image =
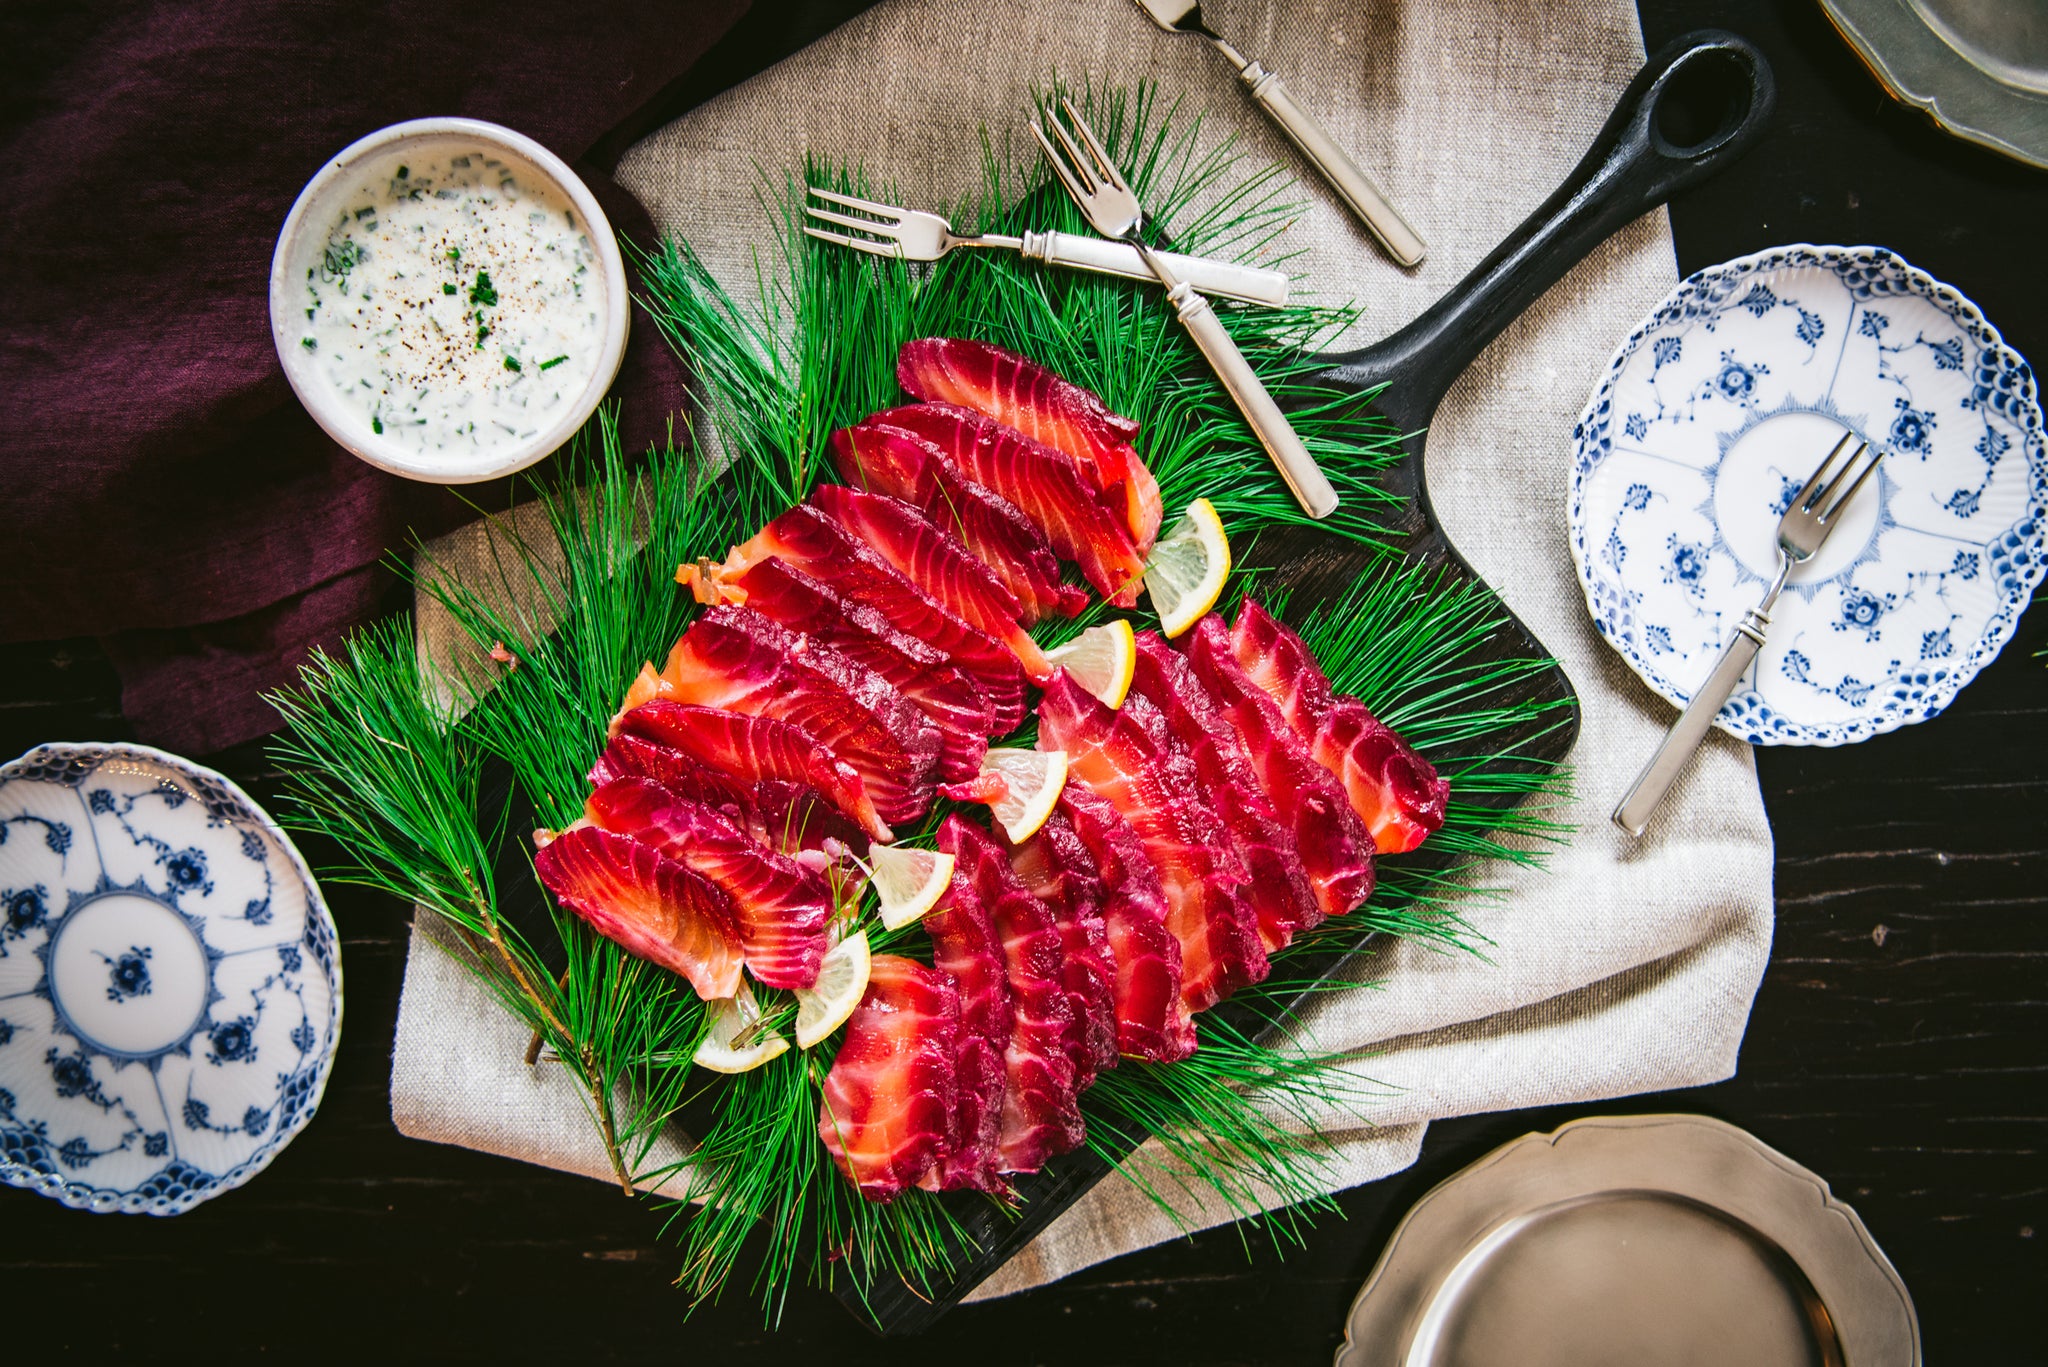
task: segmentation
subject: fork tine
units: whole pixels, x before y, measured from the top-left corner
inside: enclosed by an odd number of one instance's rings
[[[1829,503],[1833,495],[1853,471],[1859,458],[1868,448],[1867,442],[1859,442],[1855,448],[1818,494],[1813,497],[1808,508],[1816,508]],[[1830,462],[1849,441],[1846,437],[1830,455]]]
[[[1121,173],[1087,122],[1067,97],[1062,96],[1061,104],[1073,129],[1084,142],[1103,181],[1128,191],[1129,187],[1124,181]]]
[[[900,225],[895,222],[886,222],[869,218],[860,218],[835,212],[807,204],[805,211],[807,217],[819,221],[844,226],[875,235],[893,237]]]
[[[905,211],[899,207],[839,193],[811,185],[808,190],[811,195],[845,207],[894,219],[900,219]]]
[[[1061,119],[1054,118],[1049,120],[1052,132],[1062,146],[1068,166],[1084,184],[1091,195],[1100,189],[1103,183],[1099,174],[1090,165],[1091,160],[1077,143]]]
[[[1831,520],[1854,498],[1861,485],[1882,461],[1884,453],[1881,449],[1865,464],[1854,480],[1838,499],[1834,500],[1819,519],[1824,522]],[[1851,461],[1869,452],[1868,442],[1864,442],[1852,456]],[[1848,469],[1846,465],[1843,474],[1847,475]],[[1838,477],[1836,484],[1841,483]]]
[[[803,230],[806,235],[818,240],[889,258],[901,257],[901,248],[892,240],[885,242],[839,234],[806,225]]]
[[[1791,507],[1804,511],[1810,510],[1816,491],[1845,447],[1855,440],[1854,432],[1845,432],[1835,447],[1817,468],[1792,501]]]
[[[1077,201],[1086,200],[1088,193],[1067,165],[1060,151],[1056,148],[1039,120],[1033,119],[1030,126],[1044,152],[1047,163]]]

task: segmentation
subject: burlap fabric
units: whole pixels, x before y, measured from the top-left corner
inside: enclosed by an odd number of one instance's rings
[[[1319,1045],[1355,1051],[1357,1072],[1388,1089],[1363,1106],[1317,1117],[1333,1148],[1332,1189],[1378,1178],[1412,1162],[1429,1118],[1705,1084],[1729,1076],[1772,935],[1772,844],[1748,750],[1716,733],[1648,840],[1628,843],[1605,817],[1671,717],[1589,626],[1565,542],[1568,430],[1612,347],[1676,280],[1669,228],[1661,211],[1630,226],[1570,273],[1481,356],[1444,401],[1428,446],[1429,482],[1451,538],[1564,663],[1585,705],[1573,801],[1561,815],[1579,830],[1542,870],[1490,868],[1482,881],[1499,894],[1468,909],[1491,943],[1484,958],[1398,944],[1355,968],[1382,988],[1328,998],[1309,1022]],[[890,0],[778,67],[687,115],[633,149],[619,171],[663,230],[689,239],[731,288],[745,289],[766,224],[753,187],[814,152],[863,165],[919,205],[943,206],[978,188],[981,128],[1015,138],[1034,83],[1155,81],[1259,158],[1294,166],[1309,206],[1293,234],[1311,290],[1365,305],[1355,343],[1389,333],[1436,298],[1544,198],[1578,158],[1644,55],[1632,0],[1554,6],[1537,0],[1447,0],[1434,4],[1221,0],[1204,8],[1210,23],[1284,77],[1431,240],[1429,261],[1411,276],[1391,268],[1235,86],[1231,72],[1204,43],[1161,33],[1124,0],[1044,0],[1031,6]],[[522,1035],[417,931],[394,1052],[393,1116],[403,1132],[599,1176],[606,1170],[575,1092],[554,1074],[521,1066]],[[1179,1233],[1175,1223],[1129,1186],[1111,1180],[1074,1207],[976,1293],[1012,1293]],[[1190,1203],[1179,1224],[1200,1228],[1230,1217]],[[440,548],[458,566],[478,541],[459,532]]]

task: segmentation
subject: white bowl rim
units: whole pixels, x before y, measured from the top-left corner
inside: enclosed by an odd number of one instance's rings
[[[374,466],[411,479],[444,484],[474,483],[509,475],[540,461],[566,443],[593,413],[618,373],[628,337],[630,301],[623,257],[608,218],[584,181],[559,157],[531,137],[496,123],[467,117],[439,116],[403,121],[372,132],[331,156],[303,188],[281,227],[271,262],[269,299],[274,348],[293,392],[324,431],[340,445]],[[605,328],[598,363],[583,393],[557,420],[532,437],[465,461],[415,455],[393,443],[353,429],[338,401],[318,385],[300,382],[292,350],[298,329],[286,325],[287,260],[316,203],[330,194],[364,159],[405,142],[463,138],[495,144],[538,167],[576,206],[592,239],[607,289]]]

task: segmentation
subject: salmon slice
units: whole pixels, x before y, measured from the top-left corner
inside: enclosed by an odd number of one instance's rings
[[[749,541],[733,548],[721,567],[682,566],[677,579],[692,587],[702,601],[718,602],[727,585],[766,558],[776,557],[833,588],[844,600],[874,609],[895,627],[945,653],[957,667],[971,674],[990,710],[992,734],[1007,734],[1023,719],[1024,675],[1016,658],[1002,644],[941,606],[872,550],[814,507],[798,505],[775,519]]]
[[[887,495],[863,492],[844,485],[821,484],[812,492],[810,503],[878,553],[933,600],[1003,644],[1016,656],[1026,675],[1039,682],[1050,676],[1052,666],[1021,624],[1022,609],[1015,597],[958,538],[940,529],[912,505]]]
[[[883,677],[938,728],[941,739],[939,774],[951,782],[965,781],[976,774],[993,728],[990,710],[975,682],[942,651],[896,628],[876,610],[844,599],[829,586],[775,557],[759,562],[731,582],[746,595],[744,603],[788,629],[825,645]]]
[[[999,1172],[1038,1172],[1048,1157],[1074,1149],[1085,1136],[1078,1105],[1073,1055],[1081,1032],[1063,983],[1060,935],[1051,910],[1022,884],[991,837],[956,815],[949,815],[939,828],[937,847],[956,857],[956,896],[977,898],[986,909],[1003,949],[1012,1007],[1012,1030],[1003,1052],[1005,1087],[999,1134]]]
[[[1102,916],[1114,977],[1114,1006],[1117,1050],[1123,1056],[1155,1061],[1174,1061],[1187,1057],[1197,1046],[1197,1035],[1181,992],[1181,949],[1166,925],[1166,891],[1136,832],[1108,800],[1074,782],[1063,789],[1058,811],[1069,822],[1099,871],[1103,891]]]
[[[1114,1066],[1117,1059],[1116,975],[1102,910],[1105,892],[1101,872],[1067,815],[1056,810],[1033,836],[1009,850],[1010,867],[1024,885],[1051,910],[1061,940],[1061,977],[1072,1012],[1080,1027],[1070,1041],[1078,1091],[1090,1085],[1098,1071]]]
[[[941,741],[937,728],[878,675],[828,647],[793,634],[751,608],[718,605],[704,612],[676,644],[660,674],[660,695],[682,703],[771,718],[798,727],[858,772],[878,812],[886,821],[915,821],[930,807]]]
[[[1014,504],[1041,531],[1059,556],[1078,564],[1086,581],[1117,606],[1134,607],[1145,563],[1124,522],[1120,507],[1111,507],[1070,456],[1026,436],[979,412],[953,404],[925,403],[880,412],[867,421],[907,430],[931,443],[957,470]]]
[[[1213,612],[1194,626],[1185,653],[1195,673],[1240,736],[1260,784],[1283,825],[1291,829],[1319,905],[1327,915],[1341,915],[1364,903],[1374,885],[1373,840],[1332,775],[1317,762],[1274,702],[1236,663],[1222,618]]]
[[[1402,853],[1415,849],[1444,823],[1450,787],[1434,768],[1355,698],[1339,695],[1317,732],[1310,750],[1318,761],[1341,781],[1354,811],[1370,830],[1380,854]]]
[[[786,855],[805,850],[831,852],[829,842],[850,850],[866,839],[860,827],[836,809],[811,785],[767,778],[749,783],[734,779],[683,752],[633,734],[620,734],[611,740],[588,776],[593,788],[626,777],[651,779],[681,798],[709,806],[745,830],[754,841]]]
[[[1194,674],[1187,660],[1169,647],[1155,631],[1136,633],[1137,653],[1132,688],[1161,711],[1175,737],[1187,747],[1204,790],[1233,839],[1250,879],[1246,895],[1256,915],[1261,942],[1269,956],[1290,942],[1294,934],[1323,920],[1324,914],[1317,901],[1292,832],[1284,828],[1253,771],[1244,744]]]
[[[747,785],[776,781],[804,785],[816,790],[871,837],[887,844],[895,838],[869,798],[861,774],[798,727],[773,719],[658,699],[625,712],[616,723],[617,734],[649,740]]]
[[[1111,712],[1063,672],[1047,687],[1039,708],[1039,747],[1067,751],[1070,784],[1077,781],[1108,799],[1134,828],[1164,886],[1167,905],[1166,924],[1182,948],[1182,999],[1190,1013],[1207,1009],[1239,987],[1262,980],[1270,969],[1245,892],[1248,876],[1220,819],[1204,798],[1190,756],[1171,738],[1164,717],[1142,697],[1127,697],[1122,708]]]
[[[1354,697],[1335,694],[1312,651],[1299,636],[1253,601],[1246,599],[1230,632],[1231,651],[1246,675],[1275,701],[1284,717],[1322,765],[1341,780],[1354,811],[1372,833],[1378,854],[1399,853],[1414,849],[1443,824],[1449,789],[1434,767]]]
[[[764,985],[788,989],[813,987],[828,946],[826,930],[833,911],[833,897],[825,876],[755,842],[744,829],[710,806],[680,798],[660,784],[646,778],[621,778],[596,789],[586,803],[586,820],[610,832],[640,841],[718,885],[731,901],[747,968]]]
[[[960,1028],[954,1055],[957,1090],[946,1154],[941,1164],[920,1183],[932,1189],[971,1188],[995,1192],[1007,1190],[999,1174],[1007,1072],[1005,1059],[1014,1026],[1009,976],[1003,947],[988,906],[956,866],[954,878],[922,923],[932,943],[934,965],[951,976],[959,992]]]
[[[899,351],[898,379],[904,390],[920,400],[956,403],[983,413],[1073,458],[1089,475],[1093,488],[1118,498],[1132,539],[1142,555],[1152,547],[1163,518],[1158,484],[1135,450],[1138,424],[1109,410],[1099,397],[1018,354],[980,341],[950,338],[924,338],[906,343]]]
[[[958,993],[949,975],[898,955],[875,955],[863,1000],[848,1020],[846,1034],[823,1085],[818,1132],[834,1163],[870,1202],[888,1202],[932,1173],[946,1152],[948,1126],[956,1105],[954,1054],[961,1022]]]
[[[591,825],[566,831],[537,851],[534,865],[540,881],[564,907],[629,952],[685,977],[702,1000],[733,997],[741,982],[743,952],[730,899],[717,885],[644,843]]]
[[[831,440],[840,477],[853,487],[894,496],[920,509],[935,524],[960,539],[1018,599],[1027,626],[1050,615],[1074,616],[1088,605],[1087,592],[1062,582],[1059,561],[1046,537],[1013,503],[964,475],[929,442],[907,430],[869,421],[833,433]]]

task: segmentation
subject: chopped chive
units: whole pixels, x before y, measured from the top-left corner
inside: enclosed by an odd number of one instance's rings
[[[402,165],[396,169],[396,177],[401,180],[409,178],[409,167]]]
[[[513,372],[520,372],[522,368],[520,364],[515,358],[508,355],[504,359],[504,368]]]
[[[469,300],[472,304],[495,305],[499,302],[499,297],[486,270],[480,270],[475,284],[469,292]]]
[[[453,295],[457,294],[457,287],[452,283],[443,283],[442,290],[445,295]]]
[[[313,351],[317,349],[317,343],[315,339],[311,337],[302,338],[302,346],[309,351]],[[312,310],[308,311],[310,317]]]
[[[482,349],[484,339],[492,332],[488,326],[480,324],[477,331],[477,349]]]
[[[372,424],[374,433],[381,435],[383,431],[383,426],[379,417],[373,415]]]
[[[544,371],[565,362],[569,358],[565,355],[561,355],[540,364],[540,370]]]
[[[447,254],[448,258],[453,261],[459,261],[461,256],[459,247],[454,248],[450,248]]]

